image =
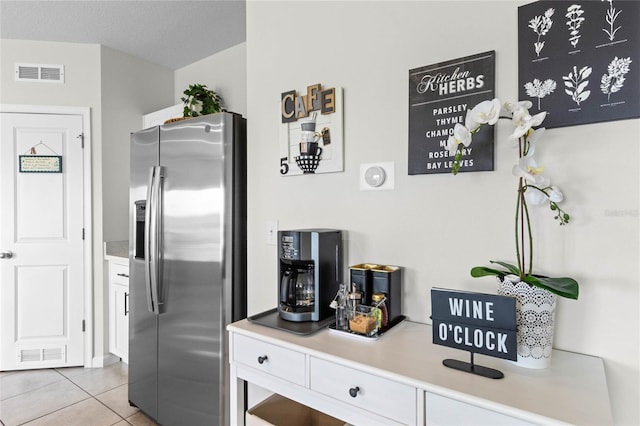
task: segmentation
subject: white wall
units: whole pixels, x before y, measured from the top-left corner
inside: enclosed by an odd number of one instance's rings
[[[91,44],[57,43],[2,39],[0,43],[0,103],[11,104],[91,107],[92,145],[93,272],[94,322],[94,356],[99,358],[108,353],[107,284],[103,253],[103,241],[124,240],[128,239],[128,213],[129,133],[142,128],[142,115],[171,104],[173,95],[173,71],[146,62],[114,50]],[[65,65],[65,84],[50,84],[14,81],[13,67],[16,62]]]
[[[174,81],[174,74],[173,70],[149,63],[119,51],[101,46],[101,73],[103,140],[102,158],[103,168],[103,200],[105,208],[109,213],[104,215],[104,241],[128,240],[129,176],[129,161],[130,133],[142,129],[142,115],[171,105],[173,101]]]
[[[184,96],[183,92],[187,89],[190,84],[203,84],[220,95],[223,100],[223,106],[229,111],[238,113],[246,117],[247,94],[246,89],[246,43],[242,43],[175,71],[175,103],[181,103],[180,98]]]
[[[93,197],[91,201],[93,212],[92,220],[94,292],[94,356],[100,356],[108,350],[104,345],[103,330],[107,327],[106,310],[107,299],[102,296],[103,257],[102,240],[103,242],[102,166],[101,158],[102,142],[100,72],[100,46],[91,44],[59,43],[1,39],[0,44],[1,73],[0,78],[0,103],[12,104],[85,107],[91,108],[92,188]],[[15,81],[13,67],[16,62],[21,63],[52,64],[63,64],[65,68],[65,84],[51,84]]]
[[[101,153],[102,169],[102,198],[104,211],[103,222],[103,241],[117,241],[128,240],[129,229],[129,215],[130,133],[142,129],[142,115],[171,104],[173,92],[173,70],[159,66],[110,48],[101,46],[100,63],[101,67],[102,147]],[[105,301],[105,311],[109,299],[108,276],[108,269],[105,265],[103,277],[102,296]],[[108,353],[108,322],[105,317],[103,332],[104,353]]]
[[[249,314],[254,314],[276,306],[276,247],[265,244],[266,221],[277,219],[281,228],[332,227],[346,230],[347,265],[369,262],[404,266],[404,312],[412,321],[429,322],[430,308],[429,289],[436,286],[495,293],[493,279],[470,279],[469,270],[474,265],[486,265],[490,259],[514,261],[512,225],[516,183],[510,172],[516,156],[506,141],[508,127],[499,124],[496,143],[496,171],[458,175],[407,175],[408,125],[408,70],[489,50],[496,50],[497,96],[506,100],[517,100],[517,6],[524,1],[306,2],[247,2],[247,114],[249,126],[249,272]],[[537,273],[572,276],[582,284],[579,301],[559,300],[555,347],[604,358],[616,424],[639,424],[639,272],[638,161],[639,119],[549,130],[538,146],[539,160],[546,165],[547,174],[566,194],[564,206],[572,215],[572,224],[559,228],[546,210],[534,212]],[[279,94],[294,89],[300,92],[313,83],[344,87],[344,119],[345,171],[341,173],[287,177],[279,176]],[[359,164],[375,161],[395,161],[395,191],[360,191],[358,185]]]

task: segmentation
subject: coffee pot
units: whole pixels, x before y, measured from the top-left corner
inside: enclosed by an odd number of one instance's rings
[[[280,298],[281,302],[295,309],[312,309],[315,301],[314,278],[314,267],[313,262],[299,261],[289,261],[283,260],[282,275],[280,286]]]
[[[332,317],[334,313],[330,306],[332,300],[342,282],[342,234],[341,230],[325,229],[303,229],[278,231],[278,250],[279,254],[278,265],[278,311],[281,319],[294,322],[319,321]]]

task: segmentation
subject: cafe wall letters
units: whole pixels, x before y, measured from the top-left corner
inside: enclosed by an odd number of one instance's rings
[[[338,87],[323,88],[321,84],[315,84],[307,87],[303,94],[293,90],[282,93],[280,101],[280,156],[279,171],[282,176],[292,176],[304,174],[317,174],[343,171],[343,121],[342,88]]]
[[[519,99],[532,101],[533,106],[531,112],[547,111],[544,126],[551,128],[640,117],[640,32],[637,27],[640,14],[640,2],[615,0],[589,1],[548,1],[544,0],[518,7],[518,43]]]
[[[456,123],[464,124],[466,112],[480,102],[494,97],[495,83],[495,51],[482,53],[415,69],[409,70],[409,130],[408,175],[443,173],[450,173],[454,155],[445,149],[447,140],[452,133]],[[475,136],[473,145],[463,150],[460,172],[489,171],[494,169],[494,139],[493,126],[483,126]]]

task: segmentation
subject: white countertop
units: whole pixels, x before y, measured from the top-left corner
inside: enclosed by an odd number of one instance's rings
[[[574,424],[612,424],[612,416],[603,362],[600,358],[558,350],[554,350],[550,367],[543,370],[533,370],[520,367],[511,362],[481,355],[475,355],[475,364],[501,370],[506,376],[502,379],[491,379],[451,369],[441,365],[446,357],[469,362],[470,353],[432,344],[431,326],[407,321],[402,322],[376,341],[366,341],[331,332],[326,329],[309,336],[301,336],[241,320],[228,326],[230,331],[256,337],[275,344],[336,361],[359,369],[372,371],[378,375],[413,385],[421,389],[481,407],[498,410],[535,423],[564,422]]]

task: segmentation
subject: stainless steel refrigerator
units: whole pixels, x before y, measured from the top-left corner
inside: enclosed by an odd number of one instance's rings
[[[129,402],[163,425],[228,425],[228,370],[226,324],[246,317],[246,120],[237,114],[218,113],[142,130],[131,135],[130,240],[129,248],[130,278]]]

